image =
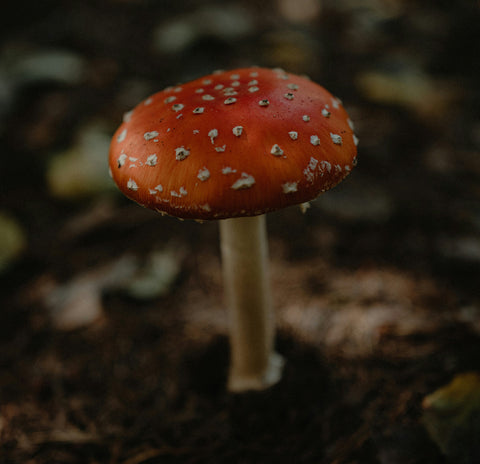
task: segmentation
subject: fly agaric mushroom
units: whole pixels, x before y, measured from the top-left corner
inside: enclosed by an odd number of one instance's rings
[[[124,194],[141,205],[164,214],[200,220],[220,220],[221,248],[227,304],[229,308],[231,359],[228,387],[233,392],[266,389],[281,378],[283,360],[274,350],[274,322],[268,274],[265,213],[296,204],[304,204],[339,183],[355,166],[357,141],[347,114],[340,101],[323,88],[307,79],[277,69],[247,68],[224,72],[217,72],[186,84],[170,87],[151,96],[126,114],[111,143],[109,162],[113,179]]]

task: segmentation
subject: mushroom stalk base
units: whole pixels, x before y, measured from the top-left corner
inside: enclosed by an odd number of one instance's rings
[[[220,221],[221,248],[226,297],[229,312],[231,360],[228,384],[228,389],[233,392],[240,392],[250,390],[263,390],[278,382],[282,375],[283,358],[273,351],[275,326],[271,297],[268,266],[268,252],[265,215],[260,216],[228,219]]]

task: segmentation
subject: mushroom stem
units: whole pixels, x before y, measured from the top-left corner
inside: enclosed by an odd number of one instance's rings
[[[275,319],[272,307],[268,265],[268,251],[265,215],[245,217],[221,220],[220,225],[221,247],[226,297],[229,310],[230,328],[231,361],[228,383],[228,389],[233,392],[240,392],[250,390],[263,390],[276,383],[281,378],[283,359],[274,350]]]

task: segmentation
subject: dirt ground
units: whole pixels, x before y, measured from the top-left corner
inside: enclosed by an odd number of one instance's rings
[[[161,463],[472,464],[480,462],[479,381],[448,390],[446,402],[451,408],[426,411],[425,397],[465,373],[480,373],[480,126],[479,7],[477,2],[304,0],[151,2],[146,0],[58,1],[35,2],[19,0],[11,13],[0,18],[0,217],[0,283],[0,463],[66,463],[152,464]],[[124,113],[153,91],[217,70],[253,65],[283,68],[310,77],[341,97],[360,138],[358,166],[342,184],[318,198],[304,215],[296,206],[268,215],[272,284],[278,326],[277,349],[287,359],[283,379],[268,391],[233,395],[225,391],[229,352],[218,240],[218,225],[162,217],[123,198],[107,178],[108,141]],[[461,414],[465,390],[473,391],[467,417]]]

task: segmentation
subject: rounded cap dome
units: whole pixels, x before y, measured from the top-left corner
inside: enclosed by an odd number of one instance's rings
[[[188,83],[168,88],[151,96],[125,115],[123,124],[118,128],[111,143],[109,160],[112,177],[124,194],[145,207],[182,218],[213,219],[256,215],[312,200],[341,181],[355,165],[357,141],[347,114],[340,101],[322,87],[304,78],[283,71],[258,68],[247,68],[215,73]]]

